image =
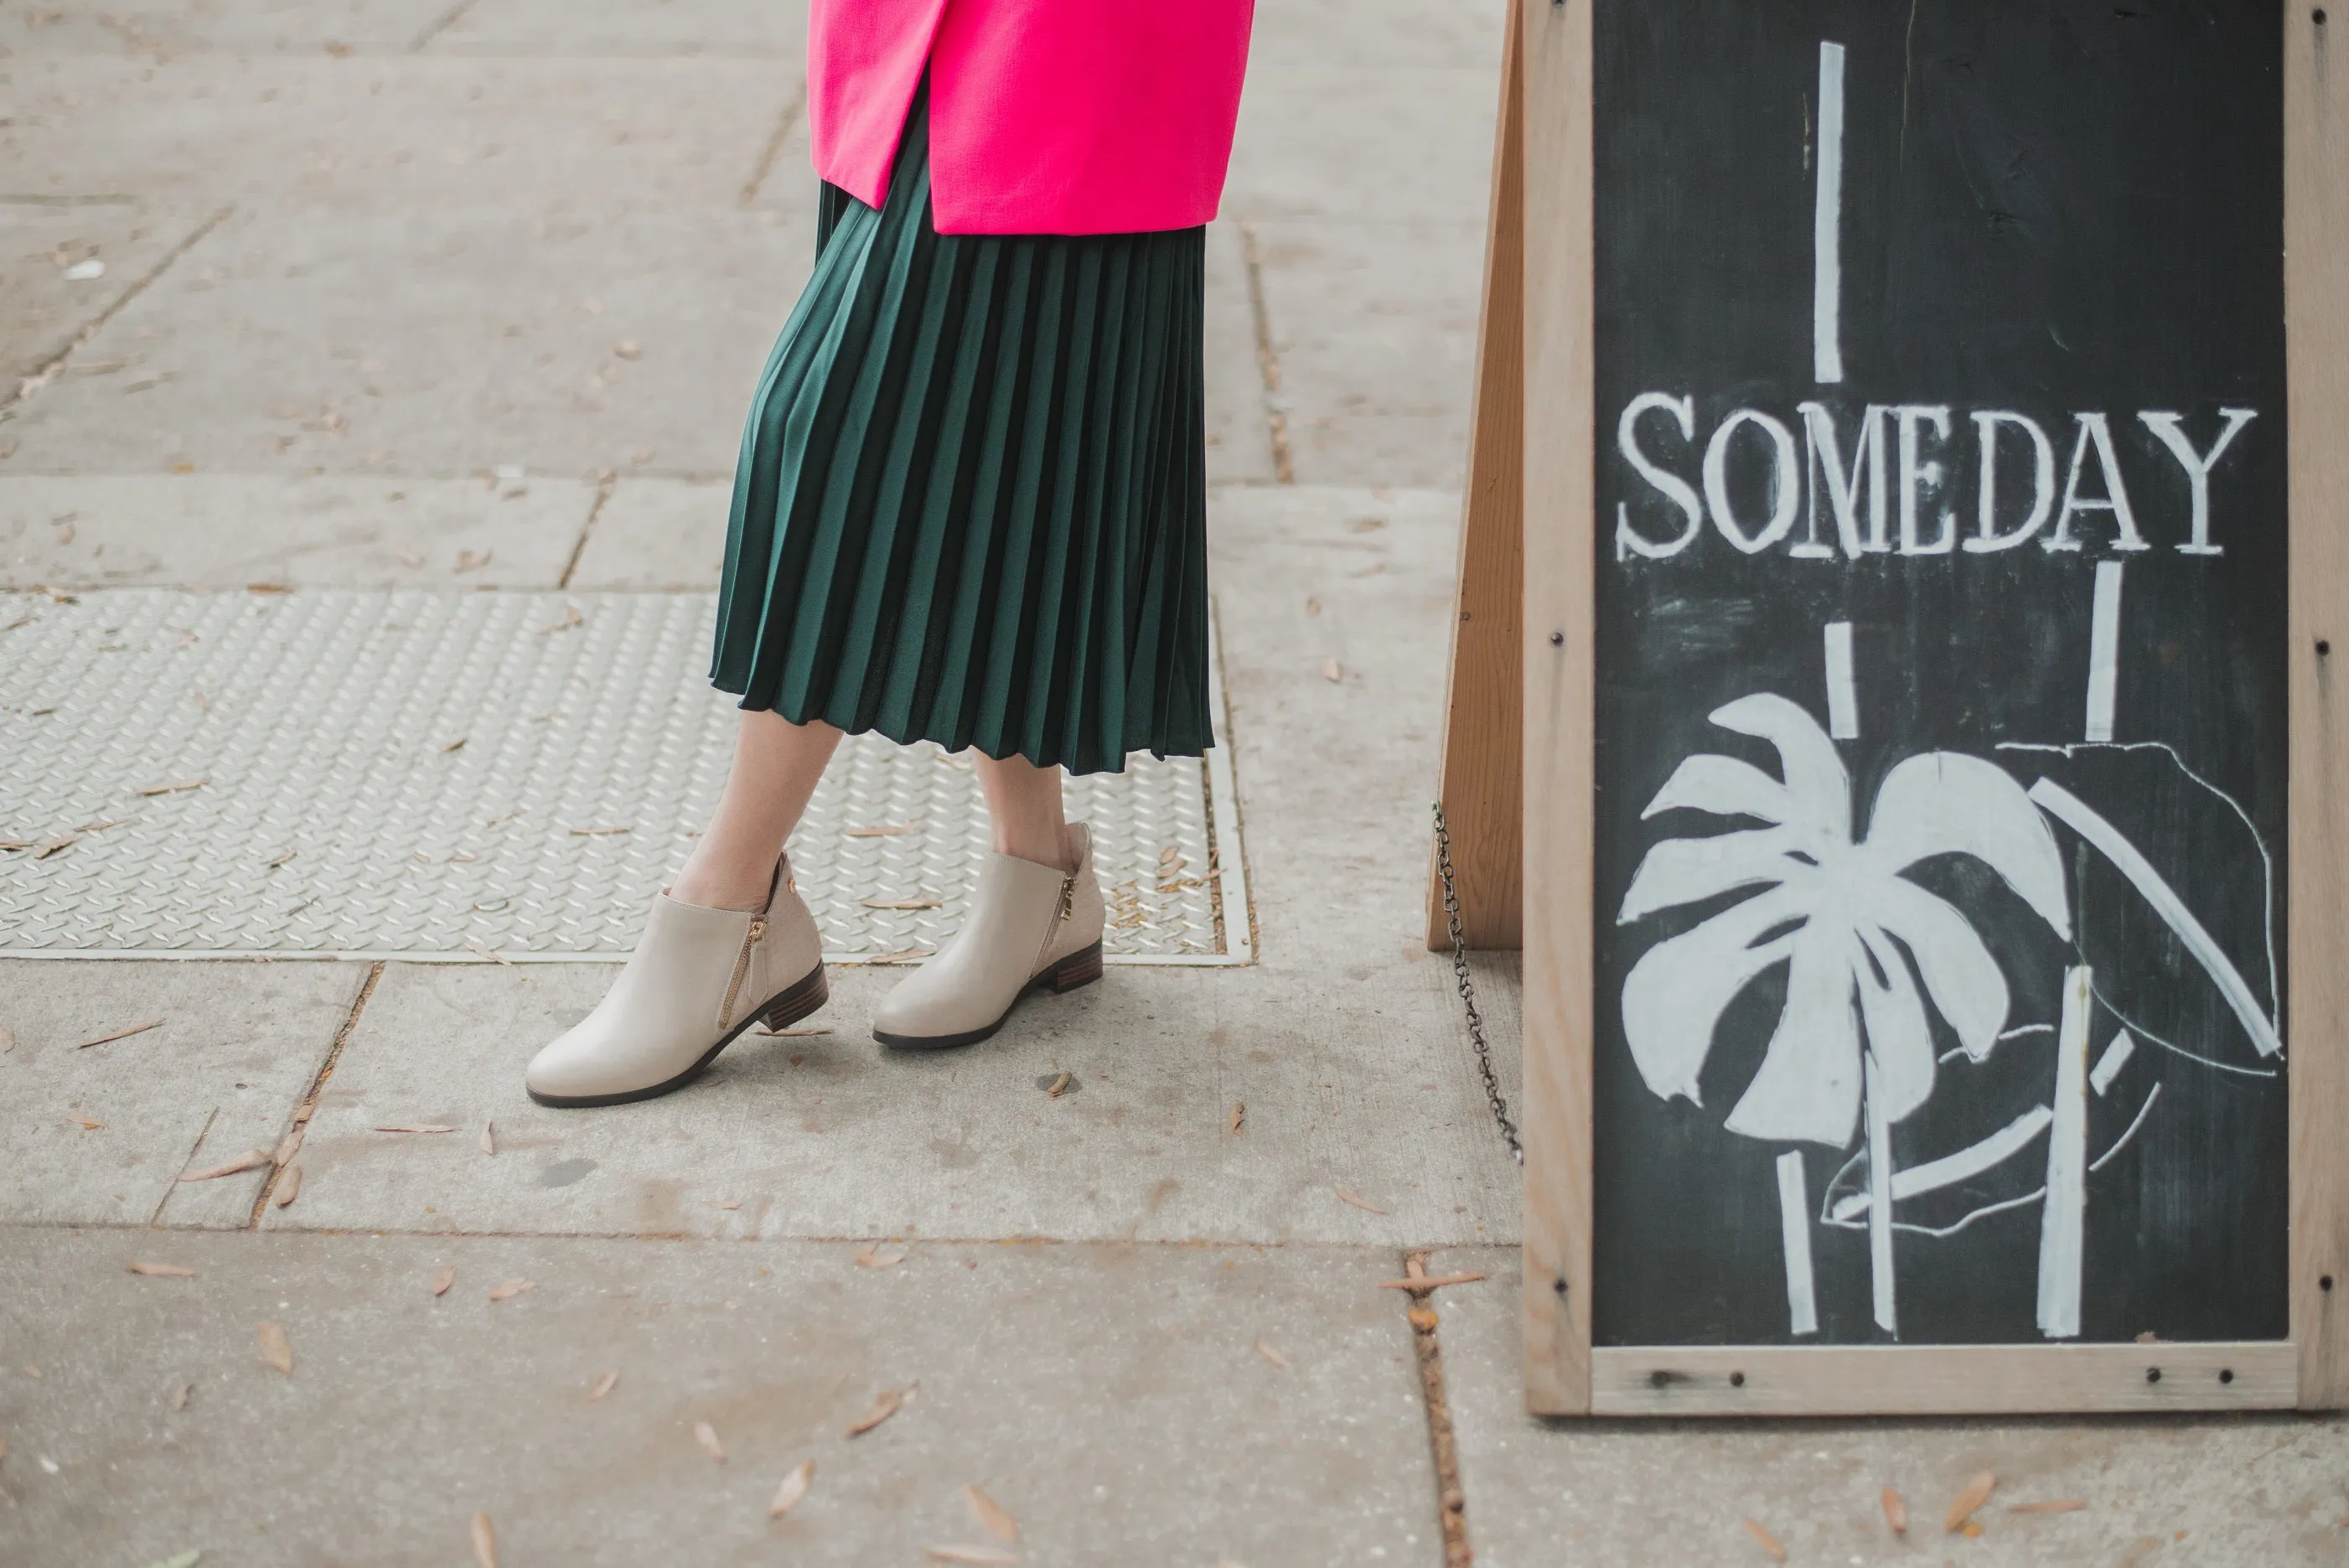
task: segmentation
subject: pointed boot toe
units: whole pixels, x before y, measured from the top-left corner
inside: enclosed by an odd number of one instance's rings
[[[1032,989],[1069,992],[1101,979],[1105,916],[1086,824],[1071,824],[1070,829],[1076,867],[1073,872],[1000,854],[988,857],[960,929],[941,950],[890,992],[874,1012],[874,1036],[883,1045],[908,1049],[944,1049],[976,1044],[997,1033],[1020,999]]]
[[[665,1095],[688,1084],[756,1021],[779,1030],[819,1009],[829,997],[819,938],[812,914],[780,868],[765,912],[703,909],[658,894],[636,948],[606,996],[588,1016],[536,1054],[523,1075],[530,1098],[543,1106],[570,1108],[618,1105]]]

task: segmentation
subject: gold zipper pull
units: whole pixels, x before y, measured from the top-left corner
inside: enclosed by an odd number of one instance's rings
[[[1064,877],[1063,886],[1055,921],[1064,921],[1072,917],[1075,877]]]
[[[765,929],[765,922],[762,916],[754,916],[750,922],[749,933],[749,941],[754,945],[762,939]]]

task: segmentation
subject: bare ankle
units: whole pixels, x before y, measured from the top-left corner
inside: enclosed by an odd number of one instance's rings
[[[667,891],[669,897],[682,903],[703,908],[757,913],[766,907],[773,870],[756,872],[733,864],[707,864],[698,850],[688,859]]]

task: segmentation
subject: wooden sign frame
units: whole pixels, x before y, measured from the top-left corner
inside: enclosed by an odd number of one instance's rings
[[[1554,1416],[1821,1415],[2329,1408],[2349,1407],[2349,1190],[2338,1112],[2349,1100],[2349,692],[2339,689],[2332,642],[2349,636],[2349,52],[2334,62],[2323,10],[2284,5],[2286,389],[2289,401],[2289,865],[2290,1339],[2271,1342],[1878,1346],[1611,1347],[1592,1345],[1596,448],[1594,324],[1593,0],[1512,0],[1506,49],[1454,654],[1441,779],[1464,922],[1472,947],[1523,947],[1525,1206],[1523,1320],[1526,1407]],[[1449,942],[1439,887],[1431,879],[1429,944]],[[1541,410],[1541,440],[1526,440],[1527,406]]]

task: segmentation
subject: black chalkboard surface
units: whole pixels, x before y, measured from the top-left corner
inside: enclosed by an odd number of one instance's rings
[[[1597,528],[1591,1341],[1601,1346],[2282,1339],[2289,1333],[2284,997],[2287,556],[2282,35],[2277,8],[2227,0],[1598,0],[1592,22]]]

